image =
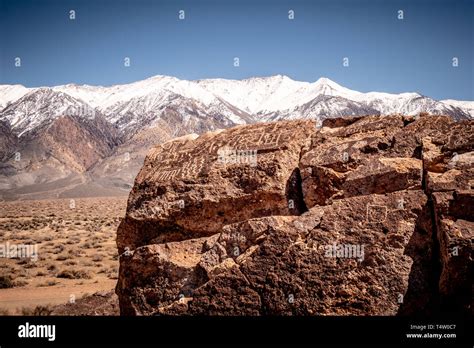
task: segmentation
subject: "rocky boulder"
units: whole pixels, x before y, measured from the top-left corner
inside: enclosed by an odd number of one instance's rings
[[[126,216],[118,230],[117,243],[120,254],[120,272],[116,290],[122,315],[399,315],[420,313],[431,314],[447,308],[454,312],[470,311],[473,215],[473,122],[454,122],[450,118],[429,116],[415,118],[395,115],[326,120],[319,130],[311,121],[290,121],[242,126],[197,136],[186,136],[161,145],[151,150],[130,194]]]
[[[302,149],[309,141],[311,135],[316,129],[313,121],[298,121],[235,127],[231,129],[207,133],[197,138],[193,136],[185,136],[158,146],[150,151],[141,170],[135,180],[135,184],[129,197],[127,216],[119,228],[117,241],[120,252],[146,245],[212,235],[219,232],[223,226],[252,218],[274,215],[297,215],[302,213],[305,209],[301,195],[297,190],[300,179],[298,164]]]

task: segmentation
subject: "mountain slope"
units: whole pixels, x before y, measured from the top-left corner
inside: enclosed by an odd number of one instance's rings
[[[249,115],[234,107],[216,98],[207,105],[201,101],[183,96],[166,90],[155,93],[151,93],[145,96],[134,98],[130,100],[114,104],[103,111],[108,117],[109,121],[128,134],[133,134],[140,129],[155,126],[158,121],[170,119],[169,126],[175,129],[182,127],[187,128],[192,125],[194,131],[200,132],[220,128],[224,128],[253,121]]]
[[[14,145],[14,151],[20,155],[18,157],[11,155],[3,159],[0,169],[0,186],[3,198],[18,198],[24,195],[30,196],[44,193],[58,195],[65,188],[83,183],[88,180],[87,172],[101,159],[108,157],[120,143],[116,130],[100,116],[93,119],[86,119],[75,116],[61,116],[23,134]]]
[[[266,77],[258,77],[241,80],[211,79],[191,81],[181,80],[174,77],[158,75],[144,80],[128,84],[105,87],[72,84],[47,88],[26,89],[22,86],[0,85],[0,105],[10,103],[0,113],[0,119],[7,120],[15,131],[34,128],[46,118],[54,117],[63,112],[70,106],[77,108],[90,108],[104,114],[108,121],[120,128],[122,132],[128,135],[146,127],[154,127],[166,109],[175,110],[184,119],[189,116],[211,118],[219,128],[271,119],[313,118],[319,121],[338,115],[360,115],[365,110],[372,114],[392,114],[396,113],[413,115],[424,112],[449,115],[456,119],[472,118],[474,102],[446,100],[438,101],[417,93],[407,93],[395,94],[375,92],[363,93],[346,88],[327,78],[321,78],[312,83],[293,80],[286,76],[281,75]],[[314,101],[331,101],[329,108]],[[202,122],[195,122],[202,130],[213,127],[202,127]],[[310,112],[307,107],[310,101],[314,110]],[[343,99],[319,98],[323,96]]]
[[[471,118],[474,118],[474,101],[461,101],[449,99],[439,101],[450,106],[455,107],[462,109],[462,111],[466,112],[470,114]]]
[[[30,89],[25,87],[21,85],[0,85],[0,110],[7,106],[10,102],[13,102],[17,100],[27,93],[35,89]]]
[[[95,114],[95,110],[86,103],[78,99],[76,99],[65,93],[55,91],[50,88],[38,88],[26,93],[22,97],[6,106],[0,113],[0,120],[7,121],[14,132],[21,136],[25,133],[52,121],[56,118],[61,116],[74,114],[88,118],[92,118]]]
[[[4,121],[0,121],[0,159],[2,163],[14,150],[16,146],[18,139],[13,133],[8,123]]]
[[[366,104],[353,101],[339,96],[324,95],[320,95],[312,100],[300,106],[295,107],[293,110],[285,110],[275,113],[271,113],[265,116],[266,121],[292,120],[299,119],[310,119],[317,120],[319,124],[324,119],[328,118],[373,115],[380,115],[379,111],[366,105]]]
[[[206,89],[244,110],[259,115],[259,119],[284,119],[307,118],[309,114],[315,119],[330,118],[334,116],[357,115],[365,108],[371,114],[392,114],[397,113],[409,115],[413,115],[423,112],[448,115],[456,119],[470,118],[470,113],[462,108],[466,104],[448,105],[417,93],[407,93],[395,94],[375,92],[363,93],[346,88],[327,78],[321,78],[313,83],[294,81],[286,76],[277,75],[272,77],[264,78],[254,78],[243,80],[232,80],[212,79],[196,81]],[[326,108],[322,105],[317,106],[314,102],[315,112],[307,112],[307,104],[315,100],[331,100],[327,98],[316,99],[321,96],[326,96],[344,98],[339,100],[342,104],[340,105],[333,100],[331,108]],[[353,101],[354,110],[348,110],[349,101]],[[298,110],[306,112],[299,117]]]
[[[95,86],[71,84],[53,87],[27,88],[20,85],[0,85],[0,154],[2,161],[0,168],[1,197],[19,197],[49,195],[99,194],[103,192],[123,194],[127,193],[149,149],[154,145],[188,134],[199,134],[240,125],[259,122],[301,119],[315,120],[318,126],[326,118],[397,114],[413,115],[423,112],[449,115],[458,120],[471,118],[474,113],[474,102],[449,100],[437,101],[417,93],[394,94],[375,92],[363,93],[346,88],[326,78],[321,78],[312,83],[291,80],[288,76],[278,75],[269,77],[258,77],[241,80],[211,79],[188,81],[168,76],[156,76],[129,84],[110,86]],[[17,151],[22,159],[16,161],[14,155]]]

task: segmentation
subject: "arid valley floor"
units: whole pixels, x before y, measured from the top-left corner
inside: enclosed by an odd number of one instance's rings
[[[14,245],[37,245],[37,261],[27,258],[0,258],[0,315],[57,314],[79,314],[84,308],[86,298],[91,310],[90,314],[118,314],[113,303],[106,310],[99,306],[108,301],[100,300],[101,304],[94,303],[94,296],[88,296],[98,292],[113,302],[115,298],[113,291],[116,282],[118,270],[118,256],[115,240],[117,227],[124,214],[127,197],[96,198],[37,200],[30,200],[0,203],[0,243]]]

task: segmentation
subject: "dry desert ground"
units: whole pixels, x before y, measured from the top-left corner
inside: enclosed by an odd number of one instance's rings
[[[88,198],[14,201],[0,203],[0,248],[0,279],[0,315],[56,314],[83,314],[74,312],[74,305],[83,303],[87,297],[89,306],[98,307],[91,295],[98,292],[111,300],[118,273],[118,257],[115,239],[117,227],[125,213],[127,197],[116,197],[112,198]],[[106,309],[102,314],[117,314],[115,304],[113,310]],[[32,254],[15,255],[11,250],[16,250],[17,254],[29,250]],[[33,246],[35,249],[19,249],[26,245]],[[92,309],[92,314],[101,314],[96,312]]]

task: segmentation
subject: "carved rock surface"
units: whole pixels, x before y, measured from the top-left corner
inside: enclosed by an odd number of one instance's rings
[[[319,130],[312,121],[288,121],[237,127],[227,130],[175,139],[151,150],[130,194],[126,216],[118,230],[117,243],[120,254],[120,272],[116,290],[123,315],[383,315],[430,314],[440,311],[467,312],[471,310],[471,284],[473,221],[473,121],[455,122],[448,117],[428,116],[415,118],[393,115],[326,120]]]
[[[127,215],[118,232],[117,242],[120,251],[159,242],[172,241],[211,235],[219,232],[222,227],[228,224],[256,217],[275,215],[291,215],[300,214],[305,208],[302,199],[295,190],[299,180],[298,163],[302,149],[310,140],[311,135],[316,129],[314,121],[289,121],[236,127],[231,129],[204,134],[197,138],[188,136],[160,145],[150,151],[141,170],[136,178],[134,187],[129,197]]]

